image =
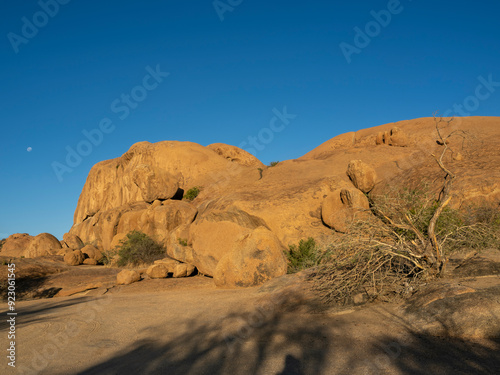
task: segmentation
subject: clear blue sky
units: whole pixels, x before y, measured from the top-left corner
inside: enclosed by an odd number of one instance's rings
[[[467,100],[470,115],[500,116],[500,84],[489,84],[491,91],[479,91],[481,99],[475,99],[480,75],[487,81],[500,82],[500,3],[493,1],[470,2],[417,0],[387,1],[306,1],[220,0],[215,10],[214,1],[106,1],[60,0],[57,10],[53,0],[31,1],[3,1],[0,9],[0,100],[1,144],[0,153],[0,238],[17,232],[38,233],[49,232],[60,238],[71,228],[74,209],[90,168],[99,161],[120,156],[134,143],[142,141],[182,140],[207,145],[216,141],[239,146],[251,136],[265,141],[255,155],[264,162],[296,158],[338,134],[395,121],[430,116],[436,110],[444,111]],[[285,127],[279,120],[273,124],[280,132],[270,130],[270,120],[285,107],[290,117]],[[96,145],[89,151],[83,131],[99,130],[100,123],[108,133],[94,133]],[[80,143],[80,159],[70,159],[71,166],[65,161],[69,148],[76,151]],[[147,78],[148,68],[170,73]],[[372,36],[359,36],[358,29]],[[59,178],[53,169],[59,167]]]

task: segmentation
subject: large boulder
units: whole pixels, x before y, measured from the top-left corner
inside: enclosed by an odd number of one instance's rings
[[[17,233],[13,234],[6,239],[1,249],[0,254],[4,256],[19,257],[24,255],[25,250],[34,237],[26,233]]]
[[[352,188],[342,188],[334,191],[325,198],[322,205],[322,209],[321,213],[324,223],[336,231],[344,233],[348,231],[350,226],[354,223],[355,220],[361,220],[367,217],[365,215],[370,215],[369,210],[369,202],[366,196],[359,190]]]
[[[189,240],[190,236],[190,226],[185,224],[177,227],[177,228],[170,232],[169,237],[166,242],[167,254],[171,257],[185,263],[194,263],[194,258],[192,244]]]
[[[260,226],[267,226],[263,220],[255,216],[249,214],[233,206],[226,209],[208,209],[190,226],[189,235],[189,242],[193,250],[193,258],[191,263],[195,265],[201,273],[211,276],[213,276],[218,263],[226,254],[230,253],[237,242],[241,237],[252,232],[252,231]]]
[[[83,241],[76,235],[72,233],[65,233],[63,236],[63,242],[65,243],[66,247],[76,250],[82,248],[84,245]]]
[[[75,251],[68,252],[64,257],[64,262],[69,265],[72,266],[76,266],[80,265],[84,262],[85,258],[85,257],[81,250],[73,250]]]
[[[355,187],[365,193],[367,193],[372,190],[375,185],[377,177],[374,169],[369,165],[360,160],[353,160],[349,162],[347,170],[347,174],[350,179],[353,183]]]
[[[192,265],[191,264],[181,263],[182,264],[177,264],[174,268],[173,273],[173,277],[175,278],[186,277],[191,276],[194,272],[196,268]]]
[[[117,284],[120,285],[127,285],[131,284],[140,280],[141,278],[140,274],[136,271],[134,270],[130,270],[124,269],[126,270],[123,270],[117,274]]]
[[[160,264],[154,264],[149,267],[146,272],[148,276],[155,279],[158,278],[165,278],[167,277],[169,272],[168,268],[164,265]]]
[[[2,247],[1,254],[5,256],[32,258],[48,255],[53,255],[58,253],[62,248],[60,241],[55,237],[48,233],[42,233],[34,237],[27,234],[14,234],[8,237]]]
[[[224,255],[217,265],[214,276],[214,281],[217,286],[226,287],[247,287],[259,285],[270,279],[286,274],[287,268],[287,262],[284,254],[285,248],[274,234],[266,228],[260,227],[239,238],[233,245],[231,251]]]
[[[186,191],[189,187],[207,185],[217,180],[231,166],[232,178],[243,176],[248,172],[249,168],[232,162],[208,148],[192,142],[163,141],[158,143],[140,142],[135,144],[124,154],[118,158],[104,161],[97,164],[91,169],[84,186],[74,216],[74,226],[94,216],[99,212],[142,201],[151,202],[157,199],[165,199],[172,198],[176,192],[175,185]],[[90,242],[83,234],[79,236],[86,242]]]
[[[167,269],[169,273],[173,273],[175,268],[180,262],[172,258],[166,257],[168,258],[165,258],[157,260],[154,261],[154,265],[158,265],[163,267]]]
[[[176,193],[179,187],[176,178],[166,171],[160,168],[145,164],[141,164],[134,169],[132,175],[132,180],[140,189],[142,200],[146,202],[152,202],[156,200],[164,200],[172,198]]]
[[[33,238],[26,249],[25,254],[25,258],[32,258],[47,255],[57,254],[57,253],[62,247],[59,240],[54,236],[48,233],[41,233]]]
[[[92,259],[98,262],[102,260],[103,256],[102,252],[94,246],[92,245],[87,245],[80,249],[82,253],[86,256],[86,258]]]

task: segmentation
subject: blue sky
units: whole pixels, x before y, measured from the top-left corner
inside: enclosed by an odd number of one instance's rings
[[[37,233],[48,232],[60,237],[70,229],[78,198],[90,168],[99,161],[120,156],[135,142],[171,140],[191,141],[206,145],[217,141],[250,149],[249,137],[256,139],[260,148],[250,147],[263,162],[296,158],[338,134],[395,121],[430,116],[436,110],[444,111],[465,103],[470,115],[500,116],[500,89],[493,82],[500,82],[500,3],[493,1],[472,2],[409,0],[339,2],[335,1],[315,1],[303,2],[248,0],[194,1],[137,1],[28,0],[2,2],[0,14],[0,120],[2,132],[0,155],[1,184],[0,189],[0,238],[18,232]],[[473,99],[480,77],[490,84],[489,98]],[[282,117],[272,129],[270,122],[278,113]],[[93,145],[83,133],[91,134]]]

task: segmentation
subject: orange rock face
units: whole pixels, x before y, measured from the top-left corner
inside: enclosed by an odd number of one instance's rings
[[[0,253],[1,255],[6,256],[33,258],[46,255],[58,254],[62,247],[60,241],[52,235],[48,233],[42,233],[34,237],[27,234],[14,234],[8,237],[5,242]]]
[[[215,276],[219,285],[251,285],[250,276],[256,266],[265,269],[270,263],[279,271],[270,278],[285,272],[282,261],[277,255],[266,256],[259,265],[250,248],[258,249],[260,243],[257,239],[242,243],[242,238],[255,238],[256,232],[267,231],[284,247],[310,237],[326,243],[332,239],[334,229],[343,231],[353,215],[369,208],[363,192],[371,195],[384,194],[387,189],[424,180],[440,181],[444,176],[431,154],[439,155],[443,148],[437,142],[434,118],[422,118],[369,128],[334,137],[298,159],[283,161],[273,167],[266,167],[250,154],[233,146],[215,144],[205,147],[191,142],[142,142],[134,145],[121,157],[96,164],[90,172],[78,202],[70,232],[86,243],[93,243],[101,250],[109,250],[130,230],[140,230],[166,244],[169,256],[193,265],[203,274]],[[451,152],[445,156],[446,165],[458,176],[454,184],[452,206],[458,207],[468,202],[486,201],[497,206],[500,201],[500,154],[498,150],[500,117],[468,117],[454,120],[444,133],[460,130],[469,133],[466,142],[452,138],[448,144]],[[183,193],[195,186],[201,187],[201,193],[191,202],[181,201]],[[246,263],[235,249],[236,244],[245,245],[244,254],[254,260]]]

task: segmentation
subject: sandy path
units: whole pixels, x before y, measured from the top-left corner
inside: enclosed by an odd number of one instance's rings
[[[377,374],[495,374],[500,367],[499,342],[470,343],[434,338],[413,333],[398,316],[396,306],[377,305],[345,313],[319,312],[315,307],[296,299],[293,293],[263,293],[254,288],[238,290],[217,290],[204,278],[191,278],[182,281],[170,279],[145,281],[134,285],[112,289],[102,296],[103,290],[94,291],[85,296],[79,296],[19,302],[18,307],[16,372],[6,366],[6,358],[2,358],[2,374],[33,373],[57,375],[84,374]],[[2,303],[1,342],[7,348],[5,316],[6,304]]]

